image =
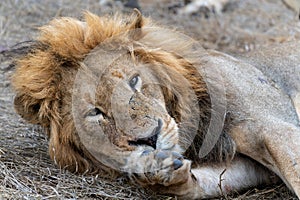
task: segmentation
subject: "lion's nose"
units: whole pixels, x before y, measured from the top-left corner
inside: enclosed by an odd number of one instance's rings
[[[150,136],[149,137],[141,138],[138,139],[134,141],[129,141],[129,144],[132,145],[137,146],[141,145],[145,145],[153,147],[155,149],[156,149],[156,145],[158,137],[158,133],[159,135],[161,131],[163,126],[163,123],[161,119],[160,120],[159,118],[157,127],[154,128]]]
[[[161,132],[163,124],[163,123],[161,119],[158,119],[158,126],[155,128],[154,129],[151,135],[157,135]]]
[[[159,135],[162,129],[163,123],[161,119],[158,119],[158,126],[155,128],[154,129],[151,135],[152,135],[152,136],[148,138],[148,139],[150,146],[152,146],[155,150],[156,148],[157,141],[158,137],[158,133]]]

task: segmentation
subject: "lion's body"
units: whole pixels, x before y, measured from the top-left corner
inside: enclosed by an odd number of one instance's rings
[[[223,76],[226,87],[226,92],[228,101],[228,110],[235,122],[232,123],[239,123],[248,119],[249,118],[262,121],[267,118],[275,118],[292,124],[296,126],[299,124],[296,111],[292,101],[290,90],[292,86],[300,85],[299,79],[300,69],[295,63],[300,63],[300,59],[295,56],[293,61],[286,61],[294,63],[291,65],[282,65],[277,68],[278,72],[278,76],[271,72],[274,68],[278,66],[274,66],[266,61],[264,57],[259,57],[255,59],[262,61],[263,66],[256,67],[255,65],[251,65],[251,60],[248,64],[248,58],[241,58],[237,59],[233,57],[220,53],[211,51],[211,55],[208,59],[207,67],[214,67],[223,66],[219,68],[220,72]],[[297,55],[300,51],[299,50],[292,55]],[[297,80],[299,82],[290,82],[290,80]],[[283,76],[284,79],[280,79],[279,74]],[[287,44],[288,48],[294,44]],[[289,71],[288,75],[283,73]],[[297,90],[295,89],[293,93],[297,93]],[[296,43],[299,47],[300,43]],[[284,58],[288,59],[285,55]]]
[[[253,65],[264,73],[268,77],[290,97],[297,111],[299,120],[300,114],[300,79],[299,54],[299,41],[294,41],[287,44],[274,46],[266,48],[249,53],[245,56],[243,60]]]
[[[300,71],[299,42],[285,44],[281,46],[241,56],[237,59],[219,52],[203,50],[191,39],[168,30],[157,27],[138,13],[127,18],[118,17],[102,18],[86,13],[86,23],[70,18],[56,19],[41,29],[42,33],[33,49],[16,63],[18,67],[13,78],[13,84],[16,90],[15,107],[18,113],[31,123],[41,124],[48,131],[50,139],[49,150],[52,159],[60,166],[75,172],[101,173],[102,170],[110,172],[111,176],[125,172],[133,181],[149,187],[158,187],[160,192],[174,194],[187,198],[201,198],[217,196],[223,192],[227,193],[259,184],[271,183],[277,180],[270,171],[275,172],[296,194],[300,195],[299,169],[300,155],[300,140],[299,113]],[[220,175],[225,169],[224,180],[220,186]],[[208,144],[209,151],[202,156],[203,148]],[[207,138],[213,139],[207,143]]]

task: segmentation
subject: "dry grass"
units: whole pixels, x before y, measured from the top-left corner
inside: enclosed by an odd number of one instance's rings
[[[120,8],[117,4],[112,7],[101,7],[98,0],[89,0],[85,1],[75,0],[61,0],[56,2],[49,0],[40,1],[34,0],[23,1],[19,0],[1,0],[0,5],[0,139],[0,199],[175,199],[167,196],[157,196],[152,192],[128,184],[127,179],[111,180],[98,177],[85,175],[75,175],[56,167],[50,159],[47,152],[47,139],[39,128],[26,123],[16,115],[13,109],[13,93],[10,87],[9,78],[13,70],[9,66],[11,54],[7,53],[11,46],[19,42],[32,40],[36,34],[36,27],[43,25],[56,16],[80,16],[81,10],[89,10],[98,14],[113,12]],[[160,23],[168,26],[172,26],[179,30],[188,30],[187,34],[199,40],[207,48],[212,48],[235,54],[240,53],[272,43],[277,43],[300,38],[300,24],[293,21],[293,13],[285,8],[280,0],[234,0],[220,18],[212,14],[207,19],[199,15],[193,16],[179,16],[173,13],[173,9],[168,8],[182,1],[168,0],[152,2],[143,0],[141,5],[144,13],[151,16]],[[283,184],[266,188],[248,190],[243,194],[235,194],[226,198],[231,199],[296,199]]]

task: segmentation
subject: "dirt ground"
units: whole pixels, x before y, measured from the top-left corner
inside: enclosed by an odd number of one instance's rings
[[[107,6],[102,6],[99,0],[63,0],[57,1],[45,0],[41,1],[35,0],[0,0],[0,7],[0,199],[177,199],[173,197],[160,196],[150,191],[131,185],[125,179],[109,180],[95,176],[81,175],[74,175],[62,169],[58,169],[50,159],[47,150],[47,139],[40,128],[26,123],[15,113],[12,104],[14,95],[10,85],[9,78],[14,70],[10,64],[14,55],[10,50],[16,44],[24,41],[33,40],[37,33],[36,28],[46,23],[56,16],[67,16],[80,17],[83,10],[88,10],[100,15],[105,13],[122,12],[130,12],[130,9],[123,7],[119,1]],[[219,14],[199,12],[190,16],[184,16],[176,14],[176,9],[182,5],[183,1],[170,0],[156,1],[144,0],[140,2],[142,13],[151,17],[164,26],[171,27],[183,32],[200,41],[205,48],[210,48],[233,54],[240,54],[267,45],[300,39],[300,23],[296,21],[294,13],[290,10],[279,0],[233,0],[224,8],[223,12]],[[225,199],[296,199],[283,184],[257,188],[253,188],[240,194],[236,193],[228,197],[221,197]]]

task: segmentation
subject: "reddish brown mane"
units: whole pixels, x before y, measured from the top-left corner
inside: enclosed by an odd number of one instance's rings
[[[17,68],[12,80],[13,85],[17,94],[15,100],[15,107],[18,113],[29,122],[42,125],[46,130],[50,137],[49,151],[51,157],[59,166],[64,167],[74,172],[97,172],[101,169],[112,171],[104,166],[92,156],[90,154],[81,143],[74,126],[71,113],[71,89],[74,77],[81,61],[97,46],[102,42],[114,36],[118,36],[126,44],[140,34],[139,28],[156,28],[149,19],[142,17],[140,13],[136,11],[133,15],[126,17],[119,15],[102,17],[86,12],[84,16],[84,22],[71,18],[61,18],[52,20],[49,24],[40,28],[40,35],[37,40],[38,45],[29,53],[17,61]],[[171,77],[175,75],[171,73],[172,70],[186,78],[190,83],[202,107],[200,130],[200,137],[198,141],[200,146],[203,134],[206,130],[210,114],[210,102],[205,83],[190,62],[187,61],[174,54],[161,50],[148,49],[143,46],[138,47],[138,42],[137,47],[134,51],[141,62],[148,63],[160,63],[163,67],[154,67],[153,72],[159,74],[160,70],[164,70]],[[167,81],[163,84],[170,86],[172,91],[165,90],[165,97],[171,114],[180,123],[180,118],[186,106],[185,93],[178,82]],[[150,38],[149,44],[159,43],[161,39],[156,37]],[[183,45],[182,50],[188,53],[192,51],[188,45]],[[190,154],[196,155],[197,147],[192,147]],[[146,30],[144,34],[151,33],[151,29]],[[169,44],[171,49],[176,44]],[[133,29],[139,29],[133,32],[136,35],[132,35]],[[175,92],[179,95],[174,96]]]

